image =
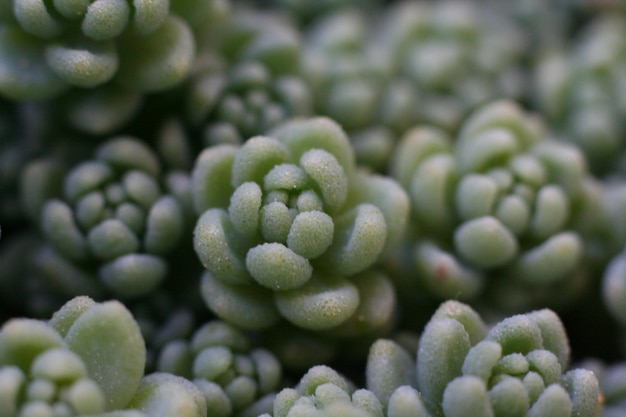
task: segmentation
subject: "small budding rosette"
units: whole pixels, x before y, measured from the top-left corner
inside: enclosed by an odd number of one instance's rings
[[[250,339],[238,329],[218,320],[205,324],[195,332],[189,341],[175,340],[166,344],[158,356],[157,371],[182,376],[192,381],[204,395],[212,416],[219,417],[228,417],[232,415],[257,415],[266,411],[273,398],[273,394],[279,387],[282,376],[281,364],[273,354],[262,348],[253,348]]]
[[[285,120],[297,116],[310,116],[312,109],[310,88],[299,75],[301,44],[297,29],[285,19],[271,13],[251,10],[235,15],[221,31],[215,45],[210,43],[201,49],[189,85],[189,89],[184,102],[186,119],[196,128],[201,127],[206,141],[211,144],[222,143],[232,143],[239,144],[250,137],[264,133]]]
[[[597,16],[586,25],[570,48],[552,51],[544,56],[537,65],[535,77],[537,105],[549,121],[557,128],[564,139],[572,142],[586,154],[593,172],[602,175],[618,172],[626,175],[626,47],[623,40],[626,36],[626,19],[618,13],[605,13]]]
[[[48,200],[41,210],[41,228],[46,239],[57,255],[58,262],[71,265],[73,269],[84,275],[98,276],[107,289],[120,296],[140,296],[152,291],[162,283],[168,272],[167,255],[181,243],[186,221],[184,210],[179,200],[165,190],[161,182],[160,165],[155,153],[143,143],[131,137],[119,137],[110,140],[97,149],[95,159],[82,162],[67,173],[63,183],[63,198]]]
[[[575,225],[591,215],[585,203],[588,199],[585,183],[587,176],[585,158],[574,146],[549,140],[543,134],[537,120],[526,114],[512,101],[496,101],[479,108],[465,120],[455,141],[437,128],[419,127],[407,133],[397,147],[391,167],[392,174],[407,190],[411,199],[415,238],[410,258],[423,285],[435,296],[471,299],[487,292],[491,292],[493,301],[501,307],[517,310],[531,308],[537,303],[547,303],[556,292],[564,303],[579,293],[587,278],[582,266],[584,248],[582,238],[575,230]]]
[[[307,416],[330,417],[366,417],[383,416],[383,408],[380,402],[372,392],[365,389],[356,390],[353,383],[330,367],[323,365],[318,365],[309,369],[295,388],[285,388],[277,394],[273,404],[272,413],[263,414],[259,417],[302,417]]]
[[[330,329],[348,322],[361,305],[370,305],[368,298],[377,296],[365,288],[388,279],[383,273],[360,282],[358,274],[366,273],[397,239],[403,230],[408,213],[408,200],[402,188],[390,178],[357,172],[350,143],[340,126],[326,117],[288,121],[266,136],[253,137],[240,147],[224,145],[207,148],[197,159],[192,175],[192,194],[196,210],[201,215],[194,230],[194,248],[200,260],[207,270],[202,279],[202,294],[209,308],[225,321],[248,329],[262,329],[273,325],[282,316],[297,326],[314,330]],[[375,315],[359,314],[358,320]]]
[[[561,321],[555,313],[547,309],[510,317],[498,323],[488,331],[478,314],[467,305],[454,301],[448,301],[440,306],[431,319],[421,336],[416,365],[418,390],[421,394],[423,403],[432,415],[450,417],[474,416],[497,417],[512,416],[591,417],[598,416],[601,408],[598,381],[593,372],[585,369],[573,369],[566,372],[570,358],[569,342]]]

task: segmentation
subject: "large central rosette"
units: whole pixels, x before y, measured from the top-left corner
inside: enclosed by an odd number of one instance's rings
[[[203,279],[202,291],[208,306],[219,316],[235,324],[249,328],[263,328],[273,324],[282,315],[297,326],[317,330],[333,328],[347,321],[363,303],[367,290],[387,283],[381,275],[361,274],[373,265],[402,232],[408,215],[408,197],[398,184],[387,178],[356,171],[353,151],[344,131],[327,117],[293,121],[282,125],[268,135],[251,138],[241,147],[225,145],[208,148],[199,157],[194,168],[192,183],[195,208],[201,215],[195,229],[194,244],[196,252],[208,272]]]

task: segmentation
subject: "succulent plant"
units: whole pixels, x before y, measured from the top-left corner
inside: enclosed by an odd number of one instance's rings
[[[0,331],[0,399],[0,408],[7,417],[30,415],[90,415],[123,408],[130,402],[144,372],[145,348],[137,325],[129,311],[118,301],[98,303],[87,297],[78,297],[69,301],[55,313],[49,322],[23,318],[15,318],[6,322]]]
[[[190,81],[184,102],[185,119],[196,129],[201,128],[203,137],[208,144],[225,143],[240,143],[250,137],[263,134],[279,123],[293,116],[309,116],[312,110],[309,87],[298,75],[300,56],[300,39],[298,31],[287,21],[274,14],[257,11],[250,11],[237,14],[224,29],[218,41],[209,44],[201,50]]]
[[[525,38],[516,25],[507,15],[495,13],[475,3],[452,1],[431,3],[406,1],[395,4],[386,10],[386,14],[380,25],[379,42],[393,66],[396,73],[401,74],[412,82],[419,98],[418,115],[420,122],[435,125],[449,131],[455,131],[467,112],[478,105],[502,97],[523,99],[526,82],[521,66],[526,50]]]
[[[408,200],[404,191],[390,178],[357,172],[348,138],[337,124],[325,117],[292,121],[278,127],[268,135],[251,138],[240,147],[225,145],[208,148],[197,159],[192,175],[192,193],[196,209],[200,216],[194,231],[194,246],[199,259],[208,271],[203,276],[201,291],[210,309],[225,320],[242,327],[259,329],[271,326],[282,316],[298,326],[316,330],[329,329],[348,322],[361,305],[369,305],[367,287],[386,285],[388,278],[383,274],[360,279],[401,235],[408,213]]]
[[[393,75],[393,63],[386,56],[380,45],[373,41],[369,28],[377,21],[366,12],[367,8],[342,8],[317,20],[308,28],[303,50],[302,74],[314,93],[315,112],[337,121],[348,133],[354,148],[358,164],[367,166],[377,171],[383,171],[398,136],[414,123],[418,121],[417,110],[422,103],[419,99],[414,84],[405,77]]]
[[[598,381],[593,372],[585,369],[574,369],[567,371],[570,359],[570,347],[565,330],[558,316],[550,310],[545,309],[506,318],[488,330],[480,317],[470,306],[454,301],[446,301],[434,314],[421,336],[416,365],[417,384],[425,405],[433,415],[449,417],[470,415],[493,416],[597,416],[601,409]]]
[[[626,49],[621,41],[626,35],[626,20],[618,13],[607,13],[599,16],[589,22],[576,40],[568,49],[562,48],[548,54],[540,60],[536,72],[536,95],[537,105],[560,133],[564,140],[570,141],[582,149],[587,156],[592,170],[599,175],[605,175],[613,171],[625,173],[626,159],[624,136],[626,129],[623,118],[626,113],[626,103],[624,99],[626,88]]]
[[[584,243],[576,228],[581,219],[594,214],[583,208],[588,197],[585,182],[588,177],[584,156],[573,146],[551,140],[543,133],[537,121],[511,101],[496,101],[478,108],[464,122],[455,140],[436,128],[419,127],[407,133],[396,149],[390,170],[410,195],[416,236],[409,256],[423,285],[433,294],[442,297],[459,297],[471,299],[487,292],[503,307],[520,310],[534,308],[533,303],[549,303],[550,294],[558,293],[561,301],[566,302],[581,291],[587,278],[583,267]]]
[[[206,398],[206,402],[213,415],[225,417],[236,415],[258,415],[267,410],[267,405],[271,403],[275,391],[280,387],[282,376],[281,364],[275,356],[264,348],[253,348],[251,339],[238,329],[221,321],[215,320],[205,324],[198,329],[189,340],[172,340],[164,346],[158,357],[157,371],[181,376],[193,381]]]
[[[177,198],[167,192],[162,182],[159,162],[154,152],[143,143],[133,137],[117,137],[108,141],[97,150],[95,159],[82,162],[68,173],[63,182],[63,197],[47,201],[41,210],[41,227],[44,235],[58,257],[89,275],[98,276],[106,288],[119,295],[136,296],[148,293],[160,285],[168,272],[168,263],[165,257],[181,242],[186,222],[185,213]]]

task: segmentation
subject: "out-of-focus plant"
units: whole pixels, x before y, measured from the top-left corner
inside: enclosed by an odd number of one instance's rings
[[[527,47],[525,37],[513,21],[504,14],[493,13],[488,7],[482,8],[478,3],[447,1],[443,2],[401,2],[389,7],[379,29],[380,43],[387,55],[385,59],[390,60],[396,72],[408,78],[416,89],[419,99],[417,111],[420,122],[438,126],[451,132],[457,128],[467,112],[479,104],[501,97],[520,99],[525,95],[526,84],[525,75],[521,66]]]
[[[94,279],[94,286],[102,285],[120,296],[138,296],[152,291],[160,285],[167,275],[168,267],[167,255],[181,243],[187,220],[182,204],[166,188],[158,159],[152,150],[139,140],[129,137],[118,137],[108,141],[97,150],[95,159],[82,162],[69,171],[63,182],[63,196],[46,202],[41,210],[40,221],[43,233],[58,258],[86,274],[98,277],[101,281]]]
[[[584,241],[576,229],[584,220],[597,215],[588,203],[586,160],[574,146],[550,140],[543,131],[538,120],[510,101],[497,101],[478,108],[466,119],[454,141],[442,131],[435,128],[419,127],[407,133],[397,147],[390,168],[393,175],[410,194],[415,237],[409,238],[410,254],[405,266],[412,264],[421,283],[432,295],[473,299],[488,293],[498,307],[520,311],[549,303],[556,293],[562,306],[579,295],[589,278],[584,268]]]
[[[594,372],[598,380],[601,391],[604,404],[601,417],[621,417],[626,411],[626,362],[617,362],[613,364],[608,364],[598,359],[586,359],[579,365]]]
[[[626,49],[623,40],[626,35],[626,20],[619,14],[605,14],[597,17],[588,24],[572,44],[547,54],[540,60],[536,72],[536,97],[538,106],[564,139],[570,141],[580,147],[587,156],[593,172],[599,175],[605,175],[612,172],[626,174],[626,143],[624,139],[626,132],[626,99]]]
[[[189,340],[174,340],[166,344],[160,352],[157,363],[157,371],[182,376],[193,381],[204,395],[212,415],[226,417],[234,415],[257,415],[267,411],[273,400],[273,395],[280,387],[282,375],[281,364],[275,356],[264,348],[253,348],[251,339],[238,329],[223,322],[215,320],[205,324],[196,331]]]
[[[368,271],[397,240],[404,229],[408,213],[408,198],[399,185],[389,178],[357,172],[350,142],[340,126],[326,117],[292,121],[280,126],[266,136],[251,137],[242,147],[225,145],[208,148],[197,159],[192,176],[192,192],[196,209],[200,216],[194,232],[194,246],[201,263],[209,270],[203,275],[201,291],[210,309],[226,321],[246,328],[261,329],[275,324],[281,316],[300,327],[315,330],[324,330],[343,325],[360,330],[367,330],[390,319],[395,305],[395,296],[386,274],[373,274]],[[384,294],[384,309],[374,300]],[[375,305],[376,314],[367,314]],[[377,294],[373,288],[385,289]]]
[[[488,330],[479,315],[467,305],[454,301],[449,301],[442,304],[424,330],[417,354],[417,385],[425,406],[434,414],[448,417],[474,415],[508,416],[512,415],[537,416],[543,415],[558,416],[598,416],[601,410],[600,391],[596,377],[592,371],[585,369],[574,369],[567,371],[570,359],[570,347],[565,330],[558,316],[552,311],[545,309],[504,319]]]

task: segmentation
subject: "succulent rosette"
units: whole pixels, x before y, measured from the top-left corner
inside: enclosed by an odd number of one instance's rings
[[[311,94],[308,86],[298,74],[301,44],[298,30],[287,20],[271,13],[257,10],[248,10],[237,14],[230,19],[214,42],[209,42],[199,51],[199,58],[195,64],[184,103],[185,118],[193,128],[201,130],[205,141],[211,144],[222,143],[240,143],[250,137],[264,133],[278,124],[293,116],[309,116],[311,112]]]
[[[120,296],[136,296],[143,295],[157,288],[164,280],[168,272],[168,256],[181,242],[187,219],[183,207],[174,194],[167,191],[156,154],[143,143],[132,137],[124,136],[111,139],[98,148],[94,159],[82,162],[69,171],[63,182],[63,197],[49,200],[42,206],[40,218],[41,230],[53,250],[52,254],[61,263],[83,275],[94,276],[93,286],[102,286]]]
[[[420,100],[417,111],[420,122],[432,124],[449,131],[455,131],[467,111],[478,105],[500,97],[520,98],[524,97],[526,81],[521,66],[526,50],[526,40],[515,23],[504,14],[499,14],[470,2],[447,1],[443,2],[401,2],[389,8],[379,25],[378,41],[392,64],[396,73],[401,74],[412,82]]]
[[[299,327],[316,330],[325,330],[369,317],[363,314],[355,315],[360,306],[374,306],[375,291],[366,291],[370,287],[388,284],[386,274],[360,279],[397,240],[405,227],[408,211],[408,200],[402,188],[392,179],[377,175],[370,175],[356,170],[353,152],[346,134],[337,124],[326,117],[289,121],[265,136],[252,137],[241,146],[224,145],[207,148],[197,159],[192,175],[192,194],[196,210],[201,215],[194,230],[194,248],[206,270],[202,280],[202,294],[209,308],[224,320],[245,328],[262,329],[275,324],[281,316]]]
[[[272,403],[274,392],[280,388],[282,376],[281,364],[275,356],[264,348],[254,347],[250,338],[240,330],[221,321],[215,320],[202,325],[188,340],[172,340],[164,346],[159,355],[157,363],[157,371],[184,377],[192,381],[204,395],[208,406],[214,416],[227,417],[233,415],[257,415],[269,410],[268,406]]]
[[[615,172],[626,173],[626,125],[624,121],[626,117],[626,48],[623,43],[626,32],[626,21],[620,13],[604,13],[589,21],[574,42],[566,48],[561,48],[546,55],[540,60],[536,70],[536,102],[542,112],[563,137],[577,146],[586,154],[593,172],[599,175]]]
[[[137,325],[129,311],[120,303],[116,301],[97,303],[87,297],[78,297],[66,303],[49,321],[20,318],[11,319],[4,324],[0,332],[0,409],[6,417],[30,415],[54,415],[79,416],[101,414],[126,407],[133,397],[143,375],[145,360],[145,348]]]
[[[360,8],[341,8],[318,19],[307,29],[304,43],[302,71],[313,92],[315,113],[335,119],[349,134],[359,164],[368,166],[378,171],[383,171],[398,136],[414,123],[418,121],[417,110],[422,103],[419,99],[414,85],[408,78],[394,75],[394,67],[379,44],[373,41],[371,27],[376,25],[376,19]]]
[[[570,347],[564,328],[558,316],[550,310],[545,309],[506,318],[488,330],[479,315],[467,305],[454,301],[449,301],[442,304],[434,314],[421,336],[416,365],[417,385],[424,405],[432,415],[451,417],[472,415],[483,416],[598,416],[601,409],[600,391],[597,378],[592,371],[585,369],[568,369],[570,358]]]
[[[584,241],[575,228],[594,215],[588,204],[587,170],[583,154],[574,146],[550,140],[542,131],[539,122],[511,101],[497,101],[478,108],[465,120],[455,141],[437,128],[419,127],[407,133],[397,147],[391,167],[392,174],[407,190],[411,199],[415,238],[408,239],[414,244],[410,257],[421,283],[435,296],[474,299],[487,291],[499,307],[516,310],[535,308],[534,302],[545,306],[557,292],[562,305],[580,293],[587,280],[584,270]]]

